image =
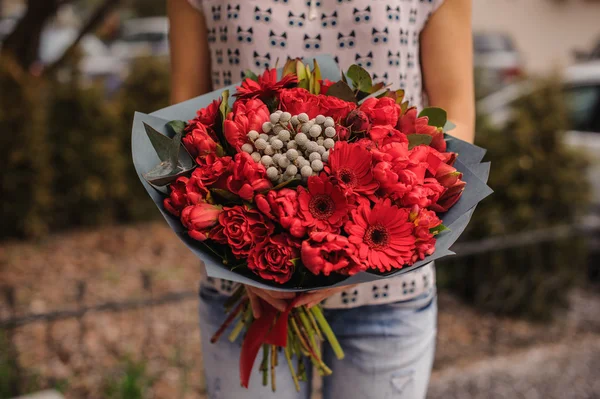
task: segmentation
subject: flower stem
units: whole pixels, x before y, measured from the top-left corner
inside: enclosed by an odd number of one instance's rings
[[[227,300],[226,300],[224,305],[226,312],[229,312],[234,306],[242,297],[245,293],[245,288],[244,286],[240,284],[239,286]]]
[[[284,354],[286,358],[290,372],[297,392],[300,392],[300,388],[298,378],[296,373],[294,370],[292,362],[290,353],[291,351],[289,344],[288,346],[284,348]]]
[[[340,360],[344,358],[344,353],[336,337],[318,305],[317,305],[310,308],[310,310],[315,317],[322,331],[326,337],[330,344],[336,356]]]
[[[274,344],[271,347],[271,360],[270,364],[271,376],[271,383],[272,391],[275,392],[276,390],[276,379],[275,368],[277,364],[277,348]]]
[[[301,309],[307,316],[309,319],[312,325],[320,340],[323,341],[324,337],[320,329],[314,316],[311,311],[309,311],[304,305]]]
[[[316,334],[311,323],[305,313],[299,310],[298,315],[303,326],[307,333],[312,348],[316,355],[320,357],[321,355],[319,346],[315,338]]]
[[[263,359],[262,361],[260,370],[262,371],[263,377],[263,386],[266,386],[268,383],[268,372],[269,350],[269,345],[265,344],[263,346]]]
[[[307,381],[307,378],[305,365],[303,359],[304,358],[300,356],[296,359],[298,359],[298,368],[299,380],[305,382]]]
[[[303,330],[299,328],[297,322],[293,316],[290,320],[293,328],[297,335],[303,349],[308,352],[308,356],[313,364],[318,370],[320,375],[330,375],[332,372],[324,363],[320,357],[315,352],[309,344],[307,340],[306,334]]]
[[[246,317],[248,312],[246,311],[251,307],[247,306],[241,318],[239,319],[234,328],[231,332],[228,337],[229,341],[233,343],[237,338],[243,329],[245,325]]]
[[[230,312],[228,316],[224,322],[215,333],[209,342],[213,343],[217,342],[220,337],[227,328],[239,314],[248,301],[249,300],[245,299],[238,304],[232,312]]]

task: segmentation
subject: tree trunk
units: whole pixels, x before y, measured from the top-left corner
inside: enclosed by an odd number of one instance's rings
[[[25,14],[19,21],[14,29],[6,38],[2,47],[2,52],[11,54],[17,62],[23,69],[28,70],[38,57],[41,33],[44,27],[51,17],[55,15],[60,6],[69,2],[69,0],[28,0]]]

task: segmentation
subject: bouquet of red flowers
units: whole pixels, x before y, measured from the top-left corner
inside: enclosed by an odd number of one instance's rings
[[[206,262],[208,275],[272,289],[302,291],[377,279],[408,271],[451,253],[448,249],[466,225],[476,204],[492,192],[485,184],[490,165],[480,163],[484,150],[447,136],[446,111],[430,107],[419,112],[404,101],[402,90],[390,91],[381,84],[374,85],[367,71],[355,64],[338,79],[328,80],[316,59],[311,67],[298,60],[289,60],[281,71],[268,70],[259,76],[249,73],[230,99],[228,89],[213,100],[214,93],[158,112],[175,117],[168,121],[137,113],[133,134],[134,164],[145,186],[175,231]],[[228,338],[233,341],[245,330],[240,359],[241,383],[246,386],[258,351],[263,347],[262,378],[266,385],[270,366],[273,390],[275,386],[274,365],[280,352],[284,354],[296,386],[305,375],[301,358],[308,357],[323,376],[331,372],[320,357],[320,341],[327,339],[340,359],[344,355],[318,306],[310,308],[290,306],[282,313],[265,304],[266,313],[254,321],[245,290],[241,285],[227,304],[228,317],[212,339],[216,341],[230,324],[234,326]],[[195,107],[196,117],[177,119]],[[324,59],[331,77],[336,74],[329,59]],[[291,359],[294,355],[300,359],[295,369]]]

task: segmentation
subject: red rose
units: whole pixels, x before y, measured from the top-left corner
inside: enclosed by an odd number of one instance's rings
[[[312,94],[307,90],[302,88],[293,88],[289,89],[285,89],[281,91],[279,97],[280,103],[279,108],[284,111],[286,111],[293,115],[297,115],[301,113],[306,113],[311,119],[317,116],[318,114],[323,113],[319,105],[319,99],[316,95]]]
[[[372,97],[365,100],[360,106],[359,110],[365,113],[369,117],[370,121],[373,125],[387,125],[396,126],[401,110],[400,106],[396,102],[395,100],[389,97],[375,98]]]
[[[334,122],[338,123],[346,118],[350,112],[356,108],[356,104],[352,102],[345,101],[334,96],[318,95],[320,108],[318,113],[323,115],[332,117],[336,121]]]
[[[228,208],[224,208],[219,217],[219,225],[212,230],[209,234],[209,238],[221,243],[225,243],[229,245],[232,251],[238,258],[247,256],[256,243],[264,241],[269,236],[273,233],[274,226],[268,221],[264,217],[259,211],[242,206],[236,206]]]
[[[333,82],[328,79],[324,79],[324,80],[319,81],[320,85],[320,94],[322,94],[326,95],[328,90],[330,86],[331,86],[336,82]]]
[[[232,173],[227,179],[227,187],[229,191],[240,196],[244,200],[250,200],[254,197],[254,193],[266,190],[272,186],[271,182],[266,177],[266,169],[262,164],[256,163],[248,153],[242,152],[235,155],[232,168]]]
[[[183,144],[188,152],[193,158],[215,152],[216,150],[217,144],[208,132],[205,126],[201,124],[197,124],[194,130],[187,133],[182,139]]]
[[[224,135],[229,144],[239,151],[242,145],[247,142],[247,134],[250,130],[261,131],[263,123],[269,120],[270,116],[268,108],[261,100],[255,99],[251,99],[246,101],[242,101],[238,100],[234,102],[233,111],[228,114],[224,124]]]
[[[206,203],[199,203],[199,204],[188,206],[181,213],[181,222],[188,230],[188,235],[192,238],[199,241],[203,241],[207,239],[210,228],[215,225],[222,210],[221,206],[217,206]]]
[[[371,122],[370,124],[369,118],[366,113],[365,113],[359,109],[354,109],[347,116],[345,125],[353,132],[360,133],[368,131],[371,127]]]
[[[253,248],[248,256],[248,268],[265,280],[271,280],[283,284],[290,280],[294,271],[294,260],[299,257],[298,243],[294,241],[292,237],[284,233],[271,237],[267,237]]]
[[[351,244],[347,238],[343,236],[326,232],[313,232],[308,240],[302,241],[301,258],[304,265],[311,272],[316,275],[322,274],[328,276],[333,272],[348,275],[352,275],[362,271],[366,270],[366,266],[358,262],[354,254],[356,250],[355,246]]]
[[[417,117],[417,112],[416,108],[411,108],[399,119],[396,128],[406,135],[413,134],[426,134],[432,136],[432,140],[430,146],[440,152],[444,153],[446,150],[446,144],[443,133],[441,130],[434,126],[428,126],[428,117]]]
[[[231,163],[231,157],[227,156],[223,157],[218,157],[214,153],[203,156],[197,157],[196,161],[198,165],[192,175],[197,177],[204,185],[209,186],[213,185],[226,174],[230,167]]]
[[[298,195],[297,191],[286,188],[277,191],[273,190],[269,191],[266,195],[260,194],[255,197],[255,202],[259,210],[273,220],[281,224],[282,227],[290,232],[295,237],[302,238],[306,233],[306,229],[302,224],[301,220],[297,219],[298,207]]]
[[[434,253],[436,240],[434,235],[429,230],[440,225],[443,222],[436,216],[435,212],[415,206],[411,211],[410,218],[413,222],[415,226],[414,233],[416,239],[415,244],[414,254],[412,258],[412,263],[422,260],[427,256]]]
[[[188,177],[181,177],[177,178],[175,182],[171,183],[169,187],[170,191],[169,197],[164,199],[163,204],[164,207],[167,211],[176,216],[180,216],[181,212],[186,206],[190,205],[187,195],[187,191],[186,186],[189,180]]]

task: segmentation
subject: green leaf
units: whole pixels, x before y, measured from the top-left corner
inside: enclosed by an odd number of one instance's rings
[[[292,59],[288,59],[283,67],[282,76],[283,77],[293,74],[296,75],[296,60]]]
[[[308,79],[301,79],[303,80],[299,80],[297,86],[304,89],[309,90],[309,83]]]
[[[252,71],[249,69],[244,72],[244,77],[247,78],[248,78],[254,81],[258,81],[258,75],[257,75]]]
[[[450,229],[444,225],[442,224],[430,229],[430,233],[434,235],[438,235],[440,233],[444,231],[449,231]]]
[[[225,152],[221,144],[217,144],[215,151],[217,156],[220,157],[221,157],[225,156]]]
[[[314,78],[318,81],[322,80],[322,77],[319,65],[318,64],[316,59],[314,59],[314,67],[313,72]]]
[[[167,125],[175,134],[179,133],[183,133],[184,130],[187,124],[183,121],[179,120],[175,120],[168,122]]]
[[[430,107],[422,110],[418,117],[428,117],[429,119],[428,125],[443,128],[447,121],[447,115],[446,111],[440,108],[434,107]]]
[[[212,195],[218,201],[216,202],[222,205],[225,204],[243,204],[243,200],[235,194],[229,191],[222,189],[212,188],[210,191]]]
[[[358,65],[354,64],[349,67],[347,74],[347,77],[352,80],[354,89],[368,93],[370,93],[373,85],[371,77],[369,73],[363,68]]]
[[[425,134],[408,134],[407,137],[409,141],[409,150],[417,146],[422,145],[428,145],[430,144],[432,140],[432,136]]]
[[[446,132],[450,131],[456,128],[456,125],[450,121],[447,121],[443,128],[443,131]]]
[[[353,91],[348,85],[342,81],[338,81],[329,87],[327,91],[327,95],[336,97],[346,101],[353,102],[357,101]]]
[[[305,79],[308,80],[308,75],[307,75],[305,66],[302,61],[298,60],[297,62],[296,60],[296,72],[298,80],[298,81],[305,80]]]
[[[217,136],[218,142],[226,153],[233,156],[235,154],[235,150],[231,147],[225,137],[224,132],[224,123],[228,115],[231,111],[228,104],[229,96],[229,90],[224,90],[222,93],[222,98],[221,103],[219,107],[219,112],[221,120],[220,129],[215,129],[215,135]]]
[[[162,134],[144,122],[143,124],[146,132],[158,156],[161,161],[165,161],[169,160],[170,148],[172,145],[172,140],[168,137]]]

